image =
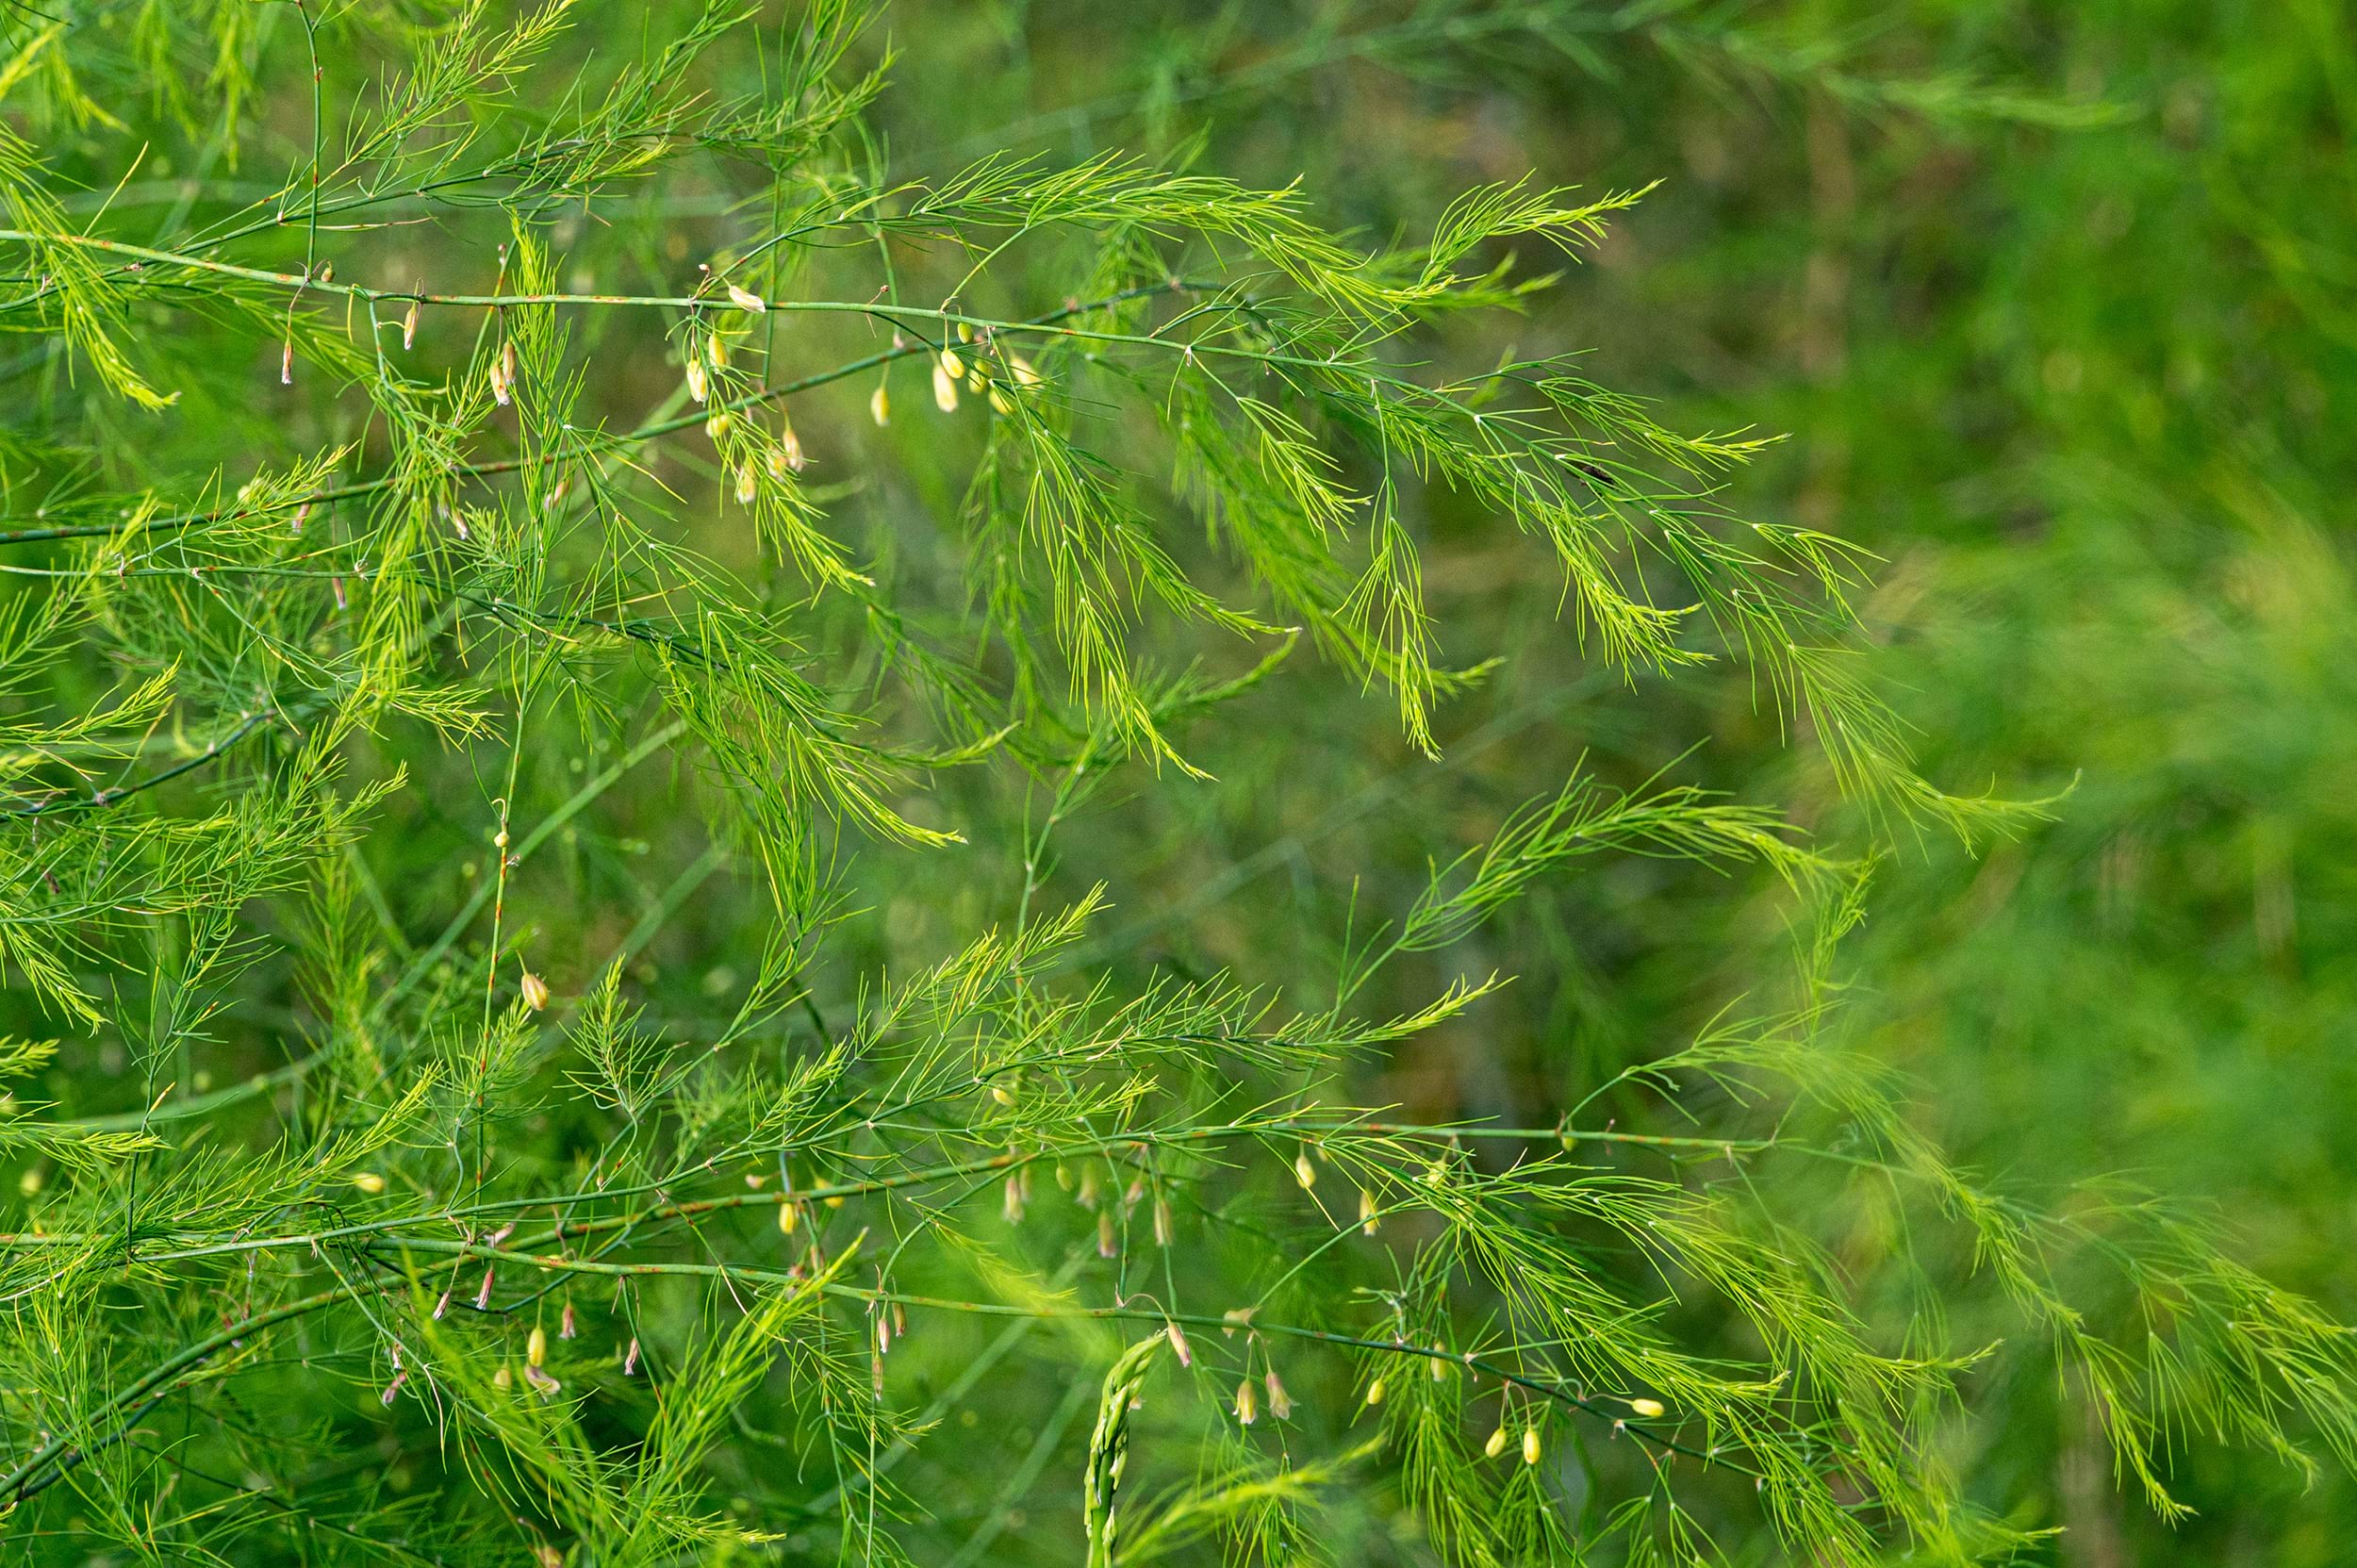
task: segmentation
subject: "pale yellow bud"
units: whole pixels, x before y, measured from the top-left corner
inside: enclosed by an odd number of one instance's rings
[[[707,437],[717,444],[730,431],[734,423],[733,415],[727,409],[717,409],[707,418],[704,427]]]
[[[686,386],[692,399],[699,404],[708,401],[709,386],[707,371],[701,358],[691,356],[686,363],[684,372]]]
[[[975,334],[972,326],[969,322],[960,322],[955,328],[961,341],[971,343],[974,339]]]
[[[1495,1459],[1504,1453],[1509,1443],[1509,1437],[1505,1428],[1501,1426],[1490,1436],[1484,1446],[1484,1453],[1487,1458]]]
[[[761,296],[739,286],[730,285],[727,289],[729,299],[741,308],[753,313],[765,313],[767,307]]]
[[[959,394],[955,376],[941,364],[935,364],[931,379],[933,398],[939,410],[946,413],[955,411],[959,403]],[[954,361],[955,355],[945,354],[942,357],[944,361]]]
[[[791,423],[781,415],[781,423],[779,451],[788,468],[796,472],[801,471],[807,461],[802,445]]]
[[[1153,1228],[1156,1244],[1160,1246],[1167,1247],[1171,1245],[1173,1232],[1172,1215],[1168,1204],[1158,1195],[1153,1205]]]
[[[994,1083],[991,1090],[992,1098],[1002,1107],[1013,1107],[1015,1103],[1015,1096],[1007,1086]]]
[[[1533,1427],[1525,1430],[1522,1444],[1523,1461],[1528,1465],[1537,1465],[1541,1456],[1541,1439],[1537,1428]]]
[[[1252,1426],[1257,1419],[1258,1410],[1257,1393],[1251,1380],[1247,1378],[1240,1381],[1234,1396],[1234,1411],[1240,1425]]]
[[[351,1179],[354,1186],[364,1195],[374,1196],[384,1192],[387,1185],[385,1178],[377,1173],[365,1171],[354,1174]]]
[[[778,1213],[778,1228],[783,1234],[790,1236],[795,1233],[799,1222],[799,1205],[790,1201],[780,1205]]]
[[[1009,361],[1014,378],[1017,386],[1028,389],[1041,385],[1043,379],[1030,361],[1021,355],[1012,355]]]
[[[1166,1336],[1182,1367],[1192,1367],[1192,1354],[1191,1347],[1179,1325],[1172,1321],[1166,1328]]]
[[[1364,1403],[1369,1406],[1381,1405],[1386,1393],[1386,1387],[1384,1379],[1378,1377],[1371,1382],[1364,1397]]]
[[[1025,1209],[1024,1197],[1020,1180],[1011,1175],[1004,1184],[1003,1215],[1008,1224],[1019,1224],[1023,1219]]]
[[[964,362],[956,351],[945,350],[939,355],[938,361],[939,367],[948,376],[953,380],[963,377],[965,372]]]
[[[528,1338],[526,1353],[526,1364],[531,1367],[539,1367],[545,1364],[547,1350],[547,1337],[544,1328],[535,1325]]]
[[[1305,1190],[1313,1188],[1316,1179],[1316,1172],[1306,1147],[1297,1156],[1294,1165],[1294,1172],[1299,1185]]]
[[[403,321],[403,343],[405,351],[413,347],[420,313],[420,305],[413,301],[405,312]]]
[[[869,403],[869,410],[874,423],[880,427],[885,426],[889,420],[890,406],[887,389],[881,383],[872,394]]]
[[[1374,1236],[1377,1230],[1377,1204],[1372,1193],[1362,1188],[1360,1195],[1359,1217],[1362,1235]]]
[[[1013,401],[1002,388],[993,385],[988,392],[988,400],[991,407],[1001,416],[1011,415],[1014,409]]]
[[[528,1008],[536,1012],[545,1009],[550,1001],[550,992],[545,981],[528,970],[523,973],[520,982],[521,996]]]
[[[1661,1402],[1648,1397],[1638,1397],[1627,1401],[1632,1412],[1641,1418],[1657,1418],[1665,1413],[1665,1407]]]
[[[513,1383],[511,1369],[503,1362],[494,1373],[492,1380],[494,1387],[503,1391],[510,1389]]]
[[[726,339],[716,332],[705,340],[705,354],[712,369],[717,371],[725,369],[730,361],[730,352]]]
[[[1290,1419],[1293,1411],[1293,1402],[1273,1366],[1266,1374],[1264,1381],[1267,1392],[1270,1411],[1275,1417],[1280,1420]]]
[[[1097,1228],[1097,1246],[1100,1258],[1110,1260],[1117,1256],[1116,1236],[1114,1221],[1111,1207],[1099,1211]]]
[[[751,505],[759,494],[755,466],[749,461],[738,466],[734,489],[735,498],[739,504]]]

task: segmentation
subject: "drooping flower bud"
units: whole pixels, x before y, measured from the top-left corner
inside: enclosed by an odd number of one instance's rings
[[[778,1213],[778,1227],[782,1234],[793,1236],[799,1222],[799,1204],[789,1201],[780,1205]]]
[[[384,1193],[387,1183],[383,1176],[371,1170],[355,1173],[351,1179],[354,1186],[363,1195],[373,1196]]]
[[[692,355],[685,363],[684,371],[685,384],[692,399],[699,404],[708,401],[709,389],[708,376],[702,359]]]
[[[577,1337],[577,1321],[573,1304],[569,1300],[563,1306],[560,1320],[559,1339],[569,1341]]]
[[[777,449],[788,468],[799,474],[803,469],[807,461],[802,445],[791,422],[782,413],[779,445]]]
[[[730,285],[727,289],[728,295],[732,302],[743,309],[756,314],[765,313],[767,307],[765,299],[752,291],[736,285]]]
[[[944,363],[937,363],[932,371],[931,382],[933,398],[939,410],[945,413],[955,411],[960,402],[956,379]],[[955,355],[944,354],[941,358],[946,362],[954,362]]]
[[[513,1377],[510,1367],[503,1362],[495,1372],[492,1380],[494,1388],[504,1391],[513,1387]]]
[[[1112,1210],[1108,1208],[1099,1212],[1097,1230],[1097,1245],[1099,1257],[1110,1261],[1117,1256],[1115,1230]]]
[[[717,444],[725,437],[733,425],[733,415],[726,408],[719,408],[711,413],[706,419],[704,427],[707,437]]]
[[[1256,1389],[1248,1377],[1239,1382],[1234,1397],[1234,1411],[1240,1424],[1248,1427],[1255,1423],[1258,1411]]]
[[[1643,1418],[1656,1418],[1665,1413],[1665,1407],[1661,1402],[1648,1397],[1638,1397],[1627,1400],[1630,1409],[1634,1414]]]
[[[536,974],[528,970],[523,973],[519,985],[522,999],[529,1009],[536,1012],[543,1010],[548,1006],[550,999],[550,991],[545,982]]]
[[[1386,1393],[1385,1380],[1379,1377],[1371,1382],[1364,1396],[1364,1404],[1371,1406],[1381,1405]]]
[[[1374,1236],[1377,1230],[1377,1205],[1374,1195],[1363,1187],[1360,1194],[1359,1216],[1360,1229],[1363,1235]]]
[[[1485,1444],[1483,1452],[1487,1458],[1495,1459],[1504,1453],[1509,1443],[1509,1438],[1506,1428],[1502,1424],[1490,1437]]]
[[[1289,1420],[1293,1411],[1293,1401],[1275,1369],[1271,1367],[1265,1374],[1264,1382],[1267,1393],[1269,1408],[1273,1415],[1279,1420]]]
[[[1020,1181],[1015,1176],[1010,1176],[1006,1180],[1004,1189],[1003,1214],[1008,1224],[1020,1224],[1024,1216],[1024,1198]]]
[[[420,314],[420,304],[414,300],[409,305],[404,316],[402,333],[404,351],[413,348]]]
[[[640,1343],[635,1335],[629,1343],[622,1365],[622,1375],[626,1377],[635,1376],[640,1356]]]
[[[730,351],[725,338],[716,331],[705,339],[705,355],[713,371],[725,370],[730,362]]]
[[[473,1303],[477,1311],[487,1311],[492,1295],[494,1283],[494,1268],[486,1266],[486,1270]]]
[[[1173,1232],[1172,1216],[1169,1204],[1158,1194],[1152,1207],[1152,1219],[1155,1241],[1158,1246],[1166,1248],[1171,1245]]]
[[[1316,1171],[1306,1147],[1297,1154],[1294,1166],[1294,1173],[1300,1187],[1306,1190],[1312,1188],[1316,1180]]]
[[[869,410],[874,423],[880,427],[885,426],[889,421],[890,404],[887,388],[881,383],[872,394],[869,403]]]
[[[1100,1175],[1096,1165],[1084,1165],[1080,1179],[1076,1200],[1084,1208],[1093,1210],[1097,1206],[1101,1197]]]
[[[1182,1367],[1192,1367],[1192,1350],[1180,1326],[1174,1321],[1166,1325],[1166,1336]]]
[[[1525,1430],[1522,1443],[1522,1454],[1525,1465],[1537,1465],[1541,1456],[1541,1445],[1539,1429],[1535,1426]]]
[[[759,494],[756,468],[750,460],[738,465],[734,488],[735,499],[740,505],[752,505]]]
[[[526,1363],[528,1367],[538,1367],[545,1364],[547,1353],[547,1336],[544,1329],[536,1324],[531,1330],[527,1340]]]
[[[1029,390],[1042,384],[1042,376],[1026,357],[1018,354],[1010,356],[1010,367],[1016,386]]]

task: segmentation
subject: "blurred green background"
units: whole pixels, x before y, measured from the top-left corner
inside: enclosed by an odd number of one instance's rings
[[[1049,157],[1203,144],[1210,165],[1309,190],[1328,217],[1388,235],[1466,184],[1524,173],[1594,189],[1662,184],[1521,322],[1456,351],[1587,347],[1598,379],[1654,398],[1672,425],[1779,431],[1789,437],[1730,488],[1739,511],[1832,530],[1884,557],[1867,611],[1934,779],[1952,790],[2070,791],[2050,828],[1975,858],[1928,839],[1892,847],[1851,955],[1853,1038],[1907,1074],[1937,1134],[1988,1179],[2033,1192],[2100,1172],[2214,1205],[2248,1262],[2348,1317],[2357,1307],[2357,643],[2348,550],[2357,404],[2357,11],[2327,0],[1918,3],[1731,6],[898,5],[891,26],[911,48],[884,113],[897,160],[948,165],[1017,133]],[[1778,801],[1834,835],[1855,833],[1807,749],[1788,747],[1734,675],[1703,695],[1580,678],[1544,570],[1469,520],[1435,543],[1429,579],[1462,648],[1512,644],[1500,686],[1459,708],[1447,767],[1383,767],[1383,706],[1337,691],[1310,721],[1336,759],[1305,767],[1297,731],[1219,761],[1226,821],[1122,822],[1105,832],[1162,834],[1173,887],[1123,893],[1199,913],[1206,877],[1253,878],[1253,913],[1172,940],[1207,961],[1247,962],[1273,906],[1295,899],[1327,930],[1342,876],[1388,851],[1406,875],[1422,853],[1407,817],[1455,841],[1578,751],[1634,777],[1703,742],[1688,765],[1740,797]],[[1515,1114],[1665,1040],[1782,956],[1782,931],[1711,878],[1634,873],[1524,916],[1513,1013],[1394,1066],[1387,1088],[1426,1114]],[[2033,1364],[1980,1462],[2018,1505],[2071,1527],[2057,1561],[2342,1561],[2357,1492],[2192,1447],[2196,1521],[2168,1533],[2109,1496],[2104,1464]],[[1724,971],[1695,972],[1718,933]]]

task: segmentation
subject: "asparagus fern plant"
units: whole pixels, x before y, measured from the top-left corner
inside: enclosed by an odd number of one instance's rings
[[[1730,511],[1726,485],[1757,438],[1671,431],[1570,354],[1452,364],[1450,319],[1514,310],[1638,198],[1491,184],[1387,243],[1321,224],[1314,191],[1252,189],[1184,163],[1007,158],[914,173],[871,125],[891,54],[854,0],[698,9],[225,1],[18,11],[0,71],[8,396],[0,435],[0,918],[15,1212],[0,1246],[0,1509],[10,1560],[446,1562],[1397,1560],[1422,1563],[2003,1560],[2045,1531],[1976,1502],[1972,1421],[1985,1349],[1950,1330],[1941,1289],[1982,1280],[2108,1441],[2121,1483],[2165,1515],[2184,1443],[2256,1444],[2296,1465],[2349,1461],[2357,1432],[2347,1333],[2234,1263],[2166,1206],[2103,1187],[2036,1202],[1973,1182],[1913,1131],[1896,1088],[1828,1037],[1874,850],[1918,833],[2018,833],[2039,812],[1919,777],[1850,605],[1870,563],[1838,538]],[[1393,716],[1399,767],[1426,766],[1508,647],[1445,647],[1424,581],[1436,519],[1475,527],[1560,597],[1551,640],[1645,691],[1734,678],[1829,763],[1874,835],[1843,852],[1673,773],[1619,784],[1585,768],[1473,835],[1408,891],[1216,973],[1168,962],[1107,906],[1136,867],[1065,865],[1072,826],[1175,793],[1216,799],[1221,734],[1269,721],[1311,664]],[[1498,912],[1633,856],[1757,868],[1797,934],[1790,980],[1525,1125],[1411,1115],[1370,1093],[1375,1064],[1481,1019],[1507,981],[1471,955]],[[1857,1290],[1842,1252],[1854,1230],[1897,1238],[1920,1290],[1898,1302]],[[1634,1094],[1691,1114],[1685,1131],[1625,1130],[1596,1110]]]

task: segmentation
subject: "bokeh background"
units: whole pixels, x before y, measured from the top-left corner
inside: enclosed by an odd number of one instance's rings
[[[1851,1037],[1904,1074],[1945,1146],[1986,1177],[2034,1191],[2103,1172],[2210,1205],[2249,1262],[2346,1316],[2357,1306],[2357,667],[2349,550],[2357,386],[2357,15],[2330,0],[1915,1],[1902,5],[900,6],[892,25],[913,49],[886,113],[896,153],[916,163],[971,157],[1014,127],[1047,156],[1197,147],[1214,167],[1304,186],[1333,219],[1388,235],[1467,184],[1525,173],[1591,189],[1661,185],[1519,322],[1449,347],[1470,360],[1537,348],[1588,350],[1597,379],[1653,398],[1673,425],[1780,432],[1788,438],[1729,487],[1739,510],[1834,531],[1883,558],[1866,612],[1931,777],[1949,789],[2066,795],[2047,828],[1980,855],[1905,834],[1886,847],[1868,921],[1852,941]],[[1473,519],[1441,521],[1428,579],[1461,648],[1511,654],[1498,684],[1458,708],[1445,767],[1421,767],[1385,749],[1382,704],[1344,693],[1221,762],[1221,818],[1106,828],[1162,836],[1171,885],[1129,897],[1187,914],[1185,949],[1247,965],[1273,908],[1301,900],[1303,926],[1326,931],[1350,871],[1373,860],[1411,874],[1426,849],[1407,821],[1456,840],[1579,751],[1625,778],[1678,757],[1720,786],[1856,840],[1826,777],[1739,679],[1630,689],[1582,670],[1543,569]],[[1714,878],[1641,872],[1581,884],[1521,917],[1499,962],[1525,976],[1511,1003],[1391,1067],[1393,1097],[1430,1114],[1526,1114],[1674,1033],[1781,959],[1782,928]],[[2198,1519],[2168,1533],[2110,1497],[2105,1464],[2032,1366],[1981,1462],[2019,1501],[2069,1526],[2058,1561],[2331,1562],[2357,1502],[2348,1484],[2188,1450]],[[1202,919],[1207,885],[1251,916]]]

